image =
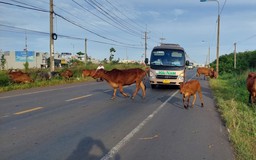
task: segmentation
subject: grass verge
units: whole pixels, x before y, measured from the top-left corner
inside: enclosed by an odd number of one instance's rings
[[[247,73],[241,74],[242,75],[226,74],[221,76],[215,80],[214,79],[210,81],[211,88],[213,89],[214,94],[217,105],[218,108],[229,132],[230,139],[234,147],[236,154],[236,160],[256,160],[256,105],[252,105],[248,104],[248,100],[249,94],[246,88],[246,81]]]

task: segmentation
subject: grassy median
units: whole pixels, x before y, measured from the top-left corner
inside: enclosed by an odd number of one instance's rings
[[[213,90],[217,106],[220,112],[228,130],[231,142],[233,144],[236,154],[236,160],[256,160],[256,105],[252,105],[248,103],[249,94],[246,88],[246,80],[248,72],[240,74],[224,74],[217,79],[210,80],[210,85]]]

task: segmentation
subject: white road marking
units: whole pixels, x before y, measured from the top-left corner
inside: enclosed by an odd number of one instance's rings
[[[108,89],[110,90],[107,90],[103,91],[104,93],[112,91],[113,90]]]
[[[1,118],[6,118],[11,116],[8,114],[4,114],[6,115],[1,116]]]
[[[151,114],[145,119],[135,128],[127,135],[115,146],[103,157],[102,156],[101,160],[108,160],[114,157],[115,154],[118,153],[121,148],[125,146],[124,145],[130,141],[133,136],[134,138],[134,135],[142,129],[144,125],[146,125],[157,113],[165,106],[167,102],[171,100],[179,91],[178,89],[175,93],[174,93],[163,103]]]
[[[27,110],[26,110],[19,112],[14,113],[14,115],[19,115],[27,113],[38,110],[43,109],[43,107],[38,107],[34,108],[31,109]]]
[[[76,100],[88,97],[92,96],[94,94],[90,94],[88,95],[77,97],[70,99],[66,100],[67,102]]]
[[[4,96],[0,97],[0,99],[4,99],[14,97],[22,96],[26,95],[30,95],[40,93],[48,92],[53,91],[66,89],[71,88],[82,86],[86,85],[88,84],[82,84],[84,85],[71,86],[62,88],[52,89],[44,90],[40,91],[36,91],[27,93],[15,94],[17,95]]]
[[[178,90],[175,92],[163,103],[151,114],[145,119],[135,128],[127,135],[118,143],[104,156],[99,160],[108,160],[112,158],[119,152],[121,148],[125,146],[125,144],[129,142],[130,141],[132,137],[134,137],[136,133],[140,131],[143,127],[145,125],[166,105],[166,103],[169,101],[180,91]],[[188,81],[192,79],[195,75],[193,77],[188,80]]]

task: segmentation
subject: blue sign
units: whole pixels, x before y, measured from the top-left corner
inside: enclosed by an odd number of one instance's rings
[[[34,58],[35,52],[33,51],[26,51],[28,52],[24,51],[15,51],[15,58],[16,62],[27,62],[25,61],[30,62],[34,62]]]

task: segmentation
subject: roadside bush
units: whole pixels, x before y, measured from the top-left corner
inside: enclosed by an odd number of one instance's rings
[[[0,86],[8,86],[10,83],[8,75],[7,76],[6,72],[1,71],[0,74]]]

